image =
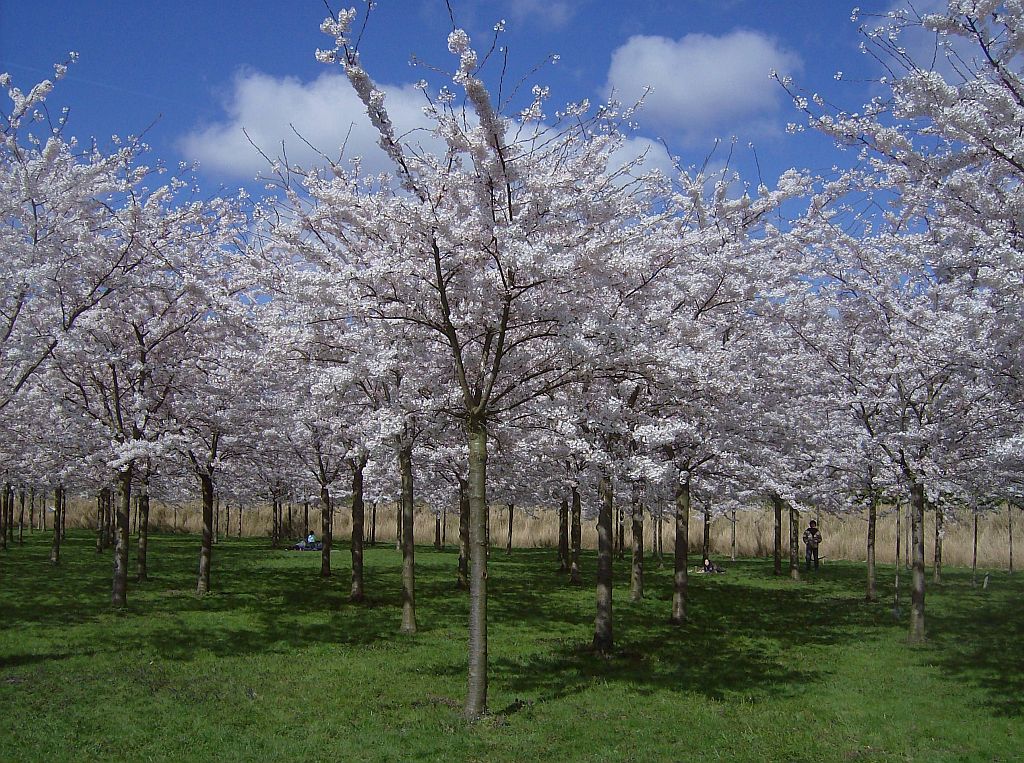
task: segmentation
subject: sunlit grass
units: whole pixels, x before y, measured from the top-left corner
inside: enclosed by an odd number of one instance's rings
[[[864,603],[862,564],[828,564],[800,584],[771,576],[770,562],[749,559],[729,565],[727,575],[690,578],[690,623],[680,629],[668,625],[671,570],[649,568],[645,601],[628,603],[626,565],[616,562],[616,654],[605,659],[590,653],[594,592],[566,586],[550,550],[495,552],[490,559],[490,714],[474,725],[463,721],[467,601],[454,587],[456,556],[424,547],[417,549],[419,634],[400,636],[399,556],[390,545],[367,550],[367,604],[348,604],[348,555],[343,547],[334,555],[335,579],[319,579],[319,554],[271,551],[263,539],[225,540],[215,550],[213,595],[194,596],[199,540],[192,536],[155,536],[150,557],[151,581],[130,587],[127,611],[109,609],[110,556],[95,554],[91,535],[72,533],[58,569],[47,564],[47,539],[38,532],[0,558],[0,758],[18,760],[148,759],[543,760],[1015,760],[1024,748],[1024,656],[1018,642],[1024,626],[1021,577],[994,572],[988,590],[971,588],[969,570],[948,570],[944,585],[927,592],[929,644],[915,649],[904,644],[906,621],[894,621],[891,603]],[[891,596],[891,569],[885,568],[879,586]]]

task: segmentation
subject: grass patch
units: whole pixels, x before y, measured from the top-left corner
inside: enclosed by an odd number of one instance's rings
[[[994,572],[988,591],[970,587],[970,571],[946,568],[944,585],[928,587],[928,645],[912,649],[905,644],[906,621],[894,621],[889,603],[864,603],[864,567],[855,563],[830,563],[798,584],[772,576],[770,559],[729,563],[727,575],[691,577],[688,625],[670,627],[671,571],[648,569],[646,599],[629,603],[625,564],[616,565],[615,653],[608,659],[590,653],[594,591],[568,587],[549,550],[516,550],[511,557],[495,551],[490,565],[490,714],[473,725],[462,720],[468,599],[454,588],[456,555],[426,547],[417,549],[418,635],[400,636],[400,557],[390,545],[366,549],[366,603],[348,603],[348,555],[344,546],[334,553],[335,578],[319,579],[320,554],[273,551],[261,539],[225,540],[215,548],[212,595],[194,596],[199,539],[182,535],[152,537],[149,582],[131,585],[125,611],[109,609],[110,555],[95,553],[91,534],[70,533],[59,568],[49,567],[47,538],[38,532],[0,558],[0,758],[26,761],[132,759],[172,760],[333,759],[358,760],[726,760],[855,761],[878,760],[1018,760],[1024,744],[1023,578]],[[883,570],[879,591],[892,592],[891,570]],[[595,559],[585,555],[584,569],[592,575]]]

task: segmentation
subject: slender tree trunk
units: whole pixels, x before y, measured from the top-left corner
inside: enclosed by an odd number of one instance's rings
[[[457,576],[457,587],[461,590],[468,590],[470,586],[469,581],[470,537],[470,510],[469,483],[458,476],[459,488],[459,554]]]
[[[789,508],[789,522],[790,536],[789,540],[790,550],[790,576],[792,580],[799,581],[801,578],[799,568],[799,541],[800,537],[799,530],[799,515],[794,506],[790,503]]]
[[[568,572],[570,567],[569,554],[569,504],[568,499],[562,498],[559,508],[559,515],[558,553],[559,569],[560,573]]]
[[[613,574],[612,575],[614,497],[611,475],[602,470],[598,486],[600,505],[597,527],[598,535],[598,554],[596,584],[596,611],[593,647],[599,654],[609,654],[613,647],[613,623],[612,600]]]
[[[63,491],[63,487],[57,486],[54,490],[54,510],[53,533],[50,555],[49,559],[51,564],[56,565],[60,564],[61,537],[60,528],[61,524],[59,515],[61,510],[62,502],[61,498]],[[44,513],[45,511],[45,501],[44,503]]]
[[[29,526],[30,532],[34,532],[36,528],[35,525],[35,487],[30,487],[29,492]]]
[[[60,521],[61,537],[63,541],[66,537],[67,499],[67,491],[63,490],[61,494],[61,500],[62,502],[60,514]]]
[[[664,566],[663,537],[663,527],[664,523],[663,519],[664,511],[663,504],[659,501],[657,512],[656,527],[656,551],[658,559],[659,568]]]
[[[712,521],[712,515],[709,504],[704,506],[703,513],[703,558],[710,558],[711,553],[710,540],[710,533]]]
[[[574,486],[571,493],[570,543],[570,584],[576,586],[582,586],[582,580],[580,564],[582,528],[581,523],[581,498],[578,488]]]
[[[19,499],[20,509],[18,527],[19,525],[19,533],[18,542],[19,546],[23,546],[24,542],[23,538],[24,534],[25,520],[26,496],[26,492],[24,487],[21,487],[19,491]]]
[[[972,557],[972,587],[977,587],[977,559],[978,537],[978,515],[977,511],[973,511],[973,534]]]
[[[1013,502],[1007,502],[1008,520],[1009,559],[1009,566],[1008,571],[1011,576],[1014,572],[1013,534],[1012,511],[1014,507]]]
[[[894,605],[893,610],[894,616],[898,616],[900,612],[900,574],[902,563],[901,541],[902,539],[901,520],[903,509],[898,499],[896,505],[896,534],[895,562]]]
[[[445,504],[441,510],[441,549],[443,550],[446,546],[447,515],[447,505]]]
[[[488,678],[487,674],[488,652],[487,636],[487,510],[486,488],[487,434],[485,422],[471,416],[467,423],[467,432],[469,451],[469,516],[470,554],[469,635],[467,696],[464,712],[469,719],[479,718],[486,711]]]
[[[375,500],[371,504],[371,517],[370,540],[370,546],[376,546],[377,504]]]
[[[213,543],[216,544],[219,542],[220,530],[220,500],[219,495],[214,495],[213,516]]]
[[[206,470],[197,473],[201,485],[202,499],[202,535],[197,586],[196,593],[203,596],[210,591],[210,581],[212,561],[213,535],[214,493],[213,478]]]
[[[129,515],[131,508],[132,482],[134,470],[134,464],[130,462],[117,474],[117,488],[116,525],[114,559],[114,568],[112,588],[112,606],[117,607],[123,607],[127,606],[128,551],[130,538],[129,529]]]
[[[913,558],[910,627],[908,637],[909,643],[922,643],[925,639],[925,550],[924,527],[925,498],[923,485],[915,480],[911,487],[911,528],[913,547]]]
[[[435,511],[434,546],[435,550],[440,551],[442,547],[441,542],[442,521],[441,520],[441,510],[439,509]]]
[[[873,491],[869,501],[868,512],[867,543],[867,584],[866,601],[873,602],[878,601],[876,586],[876,564],[875,551],[877,516],[877,496]]]
[[[364,527],[364,497],[363,499],[365,458],[360,458],[352,461],[352,515],[351,548],[352,576],[351,584],[350,601],[355,602],[360,602],[364,600],[364,578],[363,571],[364,551],[363,547]]]
[[[935,505],[935,527],[934,550],[933,584],[941,584],[942,580],[942,548],[944,532],[944,512],[940,505]]]
[[[399,462],[401,481],[402,547],[403,562],[402,569],[402,620],[400,629],[402,633],[412,634],[417,632],[415,605],[415,568],[414,523],[413,509],[414,505],[412,450],[411,444],[399,447]]]
[[[395,537],[395,551],[401,551],[401,546],[403,534],[403,514],[401,502],[401,495],[396,503],[396,514]]]
[[[103,488],[96,494],[96,536],[95,549],[96,553],[102,553],[104,549],[103,544],[103,533],[104,523],[106,494],[110,488]]]
[[[644,595],[644,562],[643,525],[644,519],[639,487],[634,482],[631,493],[631,534],[632,544],[630,600],[635,601],[643,600]]]
[[[616,510],[614,515],[617,519],[617,527],[616,552],[620,560],[624,559],[625,543],[625,513],[621,504]]]
[[[733,508],[731,518],[731,561],[736,562],[737,529],[737,511]]]
[[[911,531],[912,523],[911,519],[912,509],[912,502],[908,500],[906,508],[905,521],[904,553],[905,569],[911,570],[911,550],[912,544]]]
[[[8,507],[9,492],[7,484],[0,485],[0,550],[7,550],[8,546],[7,537]]]
[[[48,491],[44,489],[41,500],[40,517],[41,531],[44,532],[47,530],[46,521],[46,506],[48,498]]]
[[[242,532],[243,528],[242,521],[242,505],[240,502],[237,507],[237,515],[238,537],[241,538],[242,536]]]
[[[509,556],[512,554],[513,533],[514,503],[507,503],[508,520],[507,533],[506,555]]]
[[[331,560],[330,556],[332,544],[332,527],[333,511],[329,486],[322,482],[320,491],[321,505],[321,520],[322,548],[320,577],[326,578],[331,576]]]
[[[689,518],[691,500],[689,479],[677,484],[675,491],[675,520],[673,596],[670,623],[679,626],[687,621],[688,557],[688,540]]]
[[[140,515],[138,525],[137,552],[137,582],[142,582],[148,580],[148,534],[150,514],[150,499],[148,485],[148,476],[144,476],[140,489]]]
[[[774,575],[782,575],[782,515],[783,501],[779,496],[773,495],[772,500],[774,512]]]
[[[309,500],[303,500],[303,527],[302,538],[304,539],[308,537],[309,533]]]
[[[293,505],[290,497],[287,506],[287,538],[291,539],[293,536],[294,527],[293,518]]]

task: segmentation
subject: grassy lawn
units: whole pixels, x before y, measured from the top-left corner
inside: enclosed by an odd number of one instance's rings
[[[109,609],[111,556],[96,554],[89,534],[69,534],[60,568],[49,567],[47,538],[38,533],[0,557],[0,760],[472,760],[713,761],[1020,760],[1024,750],[1024,576],[994,572],[988,590],[971,588],[969,570],[948,569],[943,586],[928,586],[928,645],[911,649],[905,644],[906,616],[894,622],[890,601],[873,605],[863,602],[863,564],[835,562],[799,583],[772,577],[770,559],[727,563],[727,575],[690,577],[689,625],[670,627],[671,570],[649,568],[645,601],[629,603],[626,562],[616,562],[615,655],[603,659],[588,652],[593,623],[593,555],[583,559],[588,588],[568,588],[549,550],[494,551],[490,560],[490,714],[474,725],[463,721],[467,601],[454,587],[455,553],[417,549],[418,635],[400,636],[399,555],[390,545],[367,549],[367,604],[350,605],[347,548],[334,552],[335,578],[319,579],[320,554],[273,551],[262,540],[224,540],[215,548],[213,595],[194,596],[199,540],[192,536],[154,536],[150,553],[151,581],[130,585],[127,611]],[[881,574],[880,592],[891,595],[892,569]]]

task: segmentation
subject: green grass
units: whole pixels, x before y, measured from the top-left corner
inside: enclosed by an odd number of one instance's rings
[[[263,541],[231,539],[215,547],[213,595],[194,596],[199,539],[187,536],[155,536],[150,551],[151,581],[131,586],[125,612],[109,608],[111,556],[95,554],[90,535],[70,534],[58,569],[47,564],[48,540],[39,533],[0,557],[0,760],[472,760],[713,761],[1020,760],[1024,746],[1023,578],[995,572],[988,590],[971,588],[969,570],[946,570],[947,583],[927,591],[928,645],[912,648],[905,645],[906,619],[894,622],[890,603],[863,602],[863,565],[831,562],[799,584],[772,576],[770,560],[746,560],[727,565],[727,575],[690,578],[690,623],[678,629],[667,625],[672,583],[669,569],[648,569],[646,600],[629,603],[626,564],[616,561],[615,654],[605,659],[588,651],[593,625],[592,555],[585,557],[588,587],[572,590],[556,572],[552,551],[494,552],[490,569],[490,715],[471,725],[460,717],[465,688],[467,596],[454,589],[455,554],[417,549],[418,635],[400,636],[399,556],[391,546],[367,549],[365,604],[349,604],[347,548],[334,553],[335,578],[319,579],[320,554],[271,551]],[[880,591],[891,595],[891,569],[882,572]]]

